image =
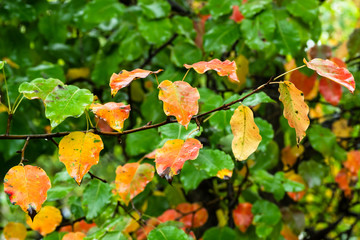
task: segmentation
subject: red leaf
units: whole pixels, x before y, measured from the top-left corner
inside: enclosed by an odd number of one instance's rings
[[[341,98],[342,94],[342,86],[339,84],[335,82],[323,77],[323,78],[320,79],[319,90],[322,95],[326,101],[333,105],[333,106],[337,106]]]
[[[209,70],[215,70],[218,74],[220,76],[228,76],[229,79],[233,82],[239,82],[239,80],[236,73],[236,65],[235,61],[230,62],[229,60],[226,60],[222,62],[218,59],[214,59],[208,62],[203,61],[192,64],[193,65],[184,64],[185,68],[189,69],[190,68],[194,68],[195,71],[201,74],[202,74]]]
[[[307,67],[314,70],[320,75],[327,78],[340,84],[347,88],[349,91],[353,93],[355,89],[355,83],[353,75],[349,72],[346,68],[338,66],[337,64],[329,60],[325,60],[317,58],[315,58],[308,62],[304,59],[304,63],[308,66]]]
[[[360,151],[351,151],[347,153],[347,159],[344,163],[345,168],[354,176],[357,177],[360,169]]]
[[[202,148],[202,144],[196,139],[191,138],[185,141],[180,139],[170,140],[165,143],[163,147],[157,150],[155,160],[157,173],[162,177],[165,177],[171,183],[173,176],[179,174],[186,160],[193,160],[197,158],[200,148]]]
[[[231,19],[235,21],[237,23],[241,22],[245,17],[242,14],[239,10],[239,6],[235,5],[233,7],[232,5],[233,11],[233,12],[229,19]]]
[[[129,72],[125,70],[123,70],[118,74],[113,73],[113,74],[110,79],[110,83],[111,91],[112,96],[116,95],[116,94],[120,89],[125,87],[129,85],[132,81],[138,78],[145,78],[150,74],[156,74],[164,70],[160,69],[156,71],[152,71],[140,69],[136,69],[134,70]]]
[[[232,212],[235,225],[239,228],[241,232],[246,232],[247,228],[251,225],[253,219],[253,215],[251,211],[252,207],[252,204],[247,202],[245,203],[240,203]]]
[[[196,228],[201,226],[205,224],[208,218],[208,214],[206,209],[201,207],[200,206],[199,204],[195,203],[192,204],[188,203],[180,203],[176,208],[177,211],[181,213],[184,217],[180,218],[179,221],[183,223],[184,223],[185,228],[191,229],[192,228]]]
[[[316,74],[313,74],[313,75],[309,77],[298,70],[296,70],[291,73],[289,81],[293,83],[296,87],[298,89],[303,92],[305,99],[310,94],[313,89],[314,88],[317,77]]]
[[[335,181],[338,185],[340,189],[344,191],[346,197],[350,197],[351,195],[351,190],[349,184],[351,179],[351,175],[345,168],[341,169],[335,178]]]

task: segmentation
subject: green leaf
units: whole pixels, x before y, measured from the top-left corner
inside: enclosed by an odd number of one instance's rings
[[[108,85],[109,84],[109,80],[111,76],[114,72],[119,72],[119,68],[118,66],[123,60],[121,56],[123,55],[119,55],[118,51],[114,51],[111,55],[107,54],[101,52],[96,58],[95,68],[94,69],[91,74],[91,78],[95,83],[98,86],[104,85]]]
[[[283,172],[278,172],[275,174],[275,178],[280,179],[282,182],[283,187],[286,192],[296,192],[303,191],[305,188],[306,187],[302,184],[298,182],[293,181],[286,178],[285,177],[285,173]]]
[[[146,154],[151,152],[155,149],[156,149],[160,141],[160,137],[158,133],[155,129],[151,129],[143,131],[142,131],[127,135],[126,142],[126,152],[131,156],[136,156],[140,154]]]
[[[272,141],[266,146],[264,151],[256,151],[255,154],[255,165],[250,168],[254,170],[255,171],[260,169],[269,170],[273,168],[278,164],[279,158],[279,148],[276,142]]]
[[[232,5],[234,5],[234,1],[232,0],[224,0],[220,1],[216,0],[210,0],[208,4],[208,6],[211,16],[215,19],[223,15],[230,13],[232,9]]]
[[[298,169],[300,174],[306,182],[309,187],[311,188],[317,186],[321,186],[322,182],[322,181],[327,175],[329,170],[327,166],[324,165],[313,160],[308,160],[310,161],[305,161],[301,162]]]
[[[86,187],[83,194],[83,206],[87,206],[86,219],[91,219],[95,218],[101,213],[103,208],[109,203],[112,195],[112,192],[111,194],[112,189],[110,185],[101,181],[97,180],[92,180]]]
[[[124,40],[121,41],[121,44],[119,48],[119,53],[123,56],[125,60],[129,61],[133,61],[137,59],[143,55],[145,49],[144,49],[146,45],[146,42],[142,36],[136,31],[131,31]]]
[[[188,39],[191,39],[195,38],[196,33],[194,29],[193,23],[191,19],[188,17],[175,15],[171,20],[172,20],[172,25],[174,26],[176,34],[177,33],[183,35]]]
[[[54,186],[50,188],[47,193],[47,201],[54,201],[62,199],[68,195],[72,190],[73,192],[74,187],[68,186]]]
[[[254,176],[254,181],[258,184],[267,192],[273,193],[275,199],[279,201],[280,200],[284,197],[285,193],[284,187],[282,185],[282,181],[281,177],[277,176],[275,176],[275,177],[264,170],[259,170],[254,173],[253,178]]]
[[[80,89],[75,86],[69,85],[67,86],[58,86],[50,93],[48,95],[45,100],[46,109],[45,112],[46,117],[51,121],[51,127],[52,129],[59,125],[63,121],[68,117],[72,116],[77,117],[81,116],[87,106],[91,104],[93,100],[93,94],[89,90],[85,89]]]
[[[321,153],[325,156],[332,156],[333,152],[336,142],[336,137],[334,133],[330,130],[319,125],[312,125],[308,131],[307,132],[308,137],[311,145],[314,149]]]
[[[155,20],[149,20],[145,18],[140,18],[138,22],[139,32],[140,30],[141,35],[145,38],[147,42],[152,43],[150,44],[160,45],[164,43],[170,39],[173,33],[172,25],[169,19]]]
[[[194,63],[199,62],[202,58],[202,53],[200,49],[196,46],[193,44],[187,43],[182,41],[178,43],[172,48],[171,55],[171,59],[174,64],[179,67],[183,67],[183,64]]]
[[[204,234],[202,238],[204,239],[202,240],[215,240],[236,239],[236,232],[232,229],[226,226],[224,227],[213,227],[207,230]]]
[[[208,53],[213,51],[218,52],[222,52],[220,53],[227,51],[231,46],[240,36],[240,32],[238,26],[235,22],[231,20],[220,24],[213,25],[211,29],[206,28],[206,32],[204,36],[204,50]]]
[[[183,166],[182,171],[181,169],[180,179],[184,189],[187,194],[190,190],[196,189],[202,181],[211,177],[205,170],[201,169],[200,169],[193,164],[193,161],[186,161]]]
[[[258,92],[260,93],[256,93],[248,97],[243,101],[242,102],[243,105],[251,107],[255,106],[261,103],[275,103],[275,101],[269,97],[266,93],[262,92]],[[250,92],[245,92],[247,93],[242,94],[239,98],[243,97],[249,93]]]
[[[105,21],[107,21],[115,17],[119,17],[124,13],[125,7],[124,5],[115,0],[95,0],[86,4],[83,14],[83,18],[86,23],[89,23],[95,25]]]
[[[193,138],[200,135],[202,131],[201,127],[199,131],[195,129],[197,129],[197,125],[195,123],[191,123],[188,125],[188,129],[185,129],[185,127],[179,124],[174,123],[176,124],[169,124],[159,127],[158,130],[161,135],[161,139],[162,139],[161,143],[158,145],[163,145],[166,141],[176,139],[180,139],[185,140],[188,138]]]
[[[274,136],[274,131],[271,124],[269,123],[265,120],[261,118],[255,118],[254,120],[256,125],[258,126],[262,139],[257,149],[257,150],[262,151],[266,151],[266,147],[272,140]]]
[[[163,107],[161,101],[158,100],[158,90],[153,90],[145,96],[145,98],[142,103],[141,106],[141,112],[147,122],[152,121],[152,123],[157,123],[161,121],[166,119],[166,115],[164,114]]]
[[[157,228],[151,231],[147,237],[148,240],[171,240],[175,239],[180,240],[189,240],[189,238],[184,231],[173,226],[165,226],[167,227]]]
[[[128,240],[128,236],[127,238],[121,231],[108,231],[110,232],[106,232],[105,236],[100,239],[103,240],[114,240],[112,239],[121,240]]]
[[[318,17],[319,14],[318,9],[318,1],[316,0],[285,0],[284,4],[289,12],[294,16],[302,18],[306,23],[310,24],[314,19]]]
[[[49,93],[53,91],[56,86],[61,85],[59,86],[64,86],[63,82],[57,79],[52,78],[46,79],[42,78],[38,78],[33,80],[29,83],[27,82],[22,83],[19,87],[19,92],[24,94],[25,97],[29,99],[40,99],[44,101],[49,94]]]
[[[42,239],[44,240],[62,240],[64,235],[67,233],[65,232],[59,232],[55,231],[55,232],[50,233],[52,234],[47,235]]]
[[[200,96],[199,104],[200,110],[200,112],[206,112],[216,108],[222,105],[223,101],[223,99],[220,95],[215,93],[211,90],[207,88],[200,88],[198,89]]]
[[[5,62],[6,61],[0,61],[0,70],[2,70],[4,66]]]
[[[170,12],[171,8],[170,4],[167,1],[163,0],[139,0],[138,3],[139,5],[142,9],[143,15],[150,19],[155,19],[160,18],[167,17]]]
[[[59,79],[64,82],[65,81],[65,77],[63,69],[59,65],[55,65],[50,63],[46,63],[44,64],[43,64],[33,67],[27,69],[27,77],[28,75],[29,79],[44,78],[54,78]]]
[[[211,176],[216,176],[219,171],[223,169],[227,169],[232,170],[234,169],[234,163],[230,155],[226,154],[226,153],[219,150],[213,149],[201,149],[199,153],[198,158],[192,161],[192,162],[196,168],[201,169],[205,171]]]
[[[264,9],[269,5],[271,4],[272,0],[251,0],[253,1],[248,1],[244,4],[241,5],[239,9],[241,12],[245,17],[246,18],[250,18]]]
[[[360,28],[356,28],[351,34],[347,43],[347,48],[349,53],[349,57],[353,57],[360,53]]]
[[[39,31],[45,38],[47,40],[52,43],[63,43],[66,41],[67,35],[67,26],[60,18],[57,13],[57,12],[50,15],[46,15],[40,18],[39,21],[38,28],[39,26]]]
[[[263,238],[269,235],[272,231],[272,227],[273,227],[280,221],[281,217],[281,213],[279,209],[275,204],[265,200],[258,200],[253,204],[252,208],[252,212],[254,215],[254,219],[253,221],[256,225],[256,232],[259,237]]]

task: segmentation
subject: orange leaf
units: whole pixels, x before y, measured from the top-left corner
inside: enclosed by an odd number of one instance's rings
[[[60,228],[59,232],[82,232],[86,234],[90,229],[97,226],[95,223],[88,223],[84,220],[80,220],[82,221],[77,222],[72,225],[65,226]]]
[[[342,86],[336,82],[335,82],[323,77],[323,78],[320,79],[319,90],[322,95],[326,101],[333,105],[333,106],[337,106],[342,96]]]
[[[347,153],[347,159],[344,163],[345,168],[349,171],[352,175],[353,176],[357,177],[360,169],[360,151],[355,151],[355,150]]]
[[[161,215],[157,218],[160,222],[172,221],[176,221],[175,220],[180,218],[181,216],[181,214],[177,211],[173,209],[169,209],[167,210]]]
[[[254,152],[255,152],[262,139],[259,133],[259,130],[257,126],[254,121],[253,114],[252,110],[248,106],[240,105],[235,111],[230,121],[231,128],[234,136],[232,143],[232,150],[236,159],[240,161],[245,160]]]
[[[193,160],[197,158],[200,148],[202,148],[202,144],[196,139],[190,138],[185,141],[180,139],[170,140],[167,141],[162,148],[158,149],[156,153],[155,160],[157,172],[161,177],[165,177],[171,183],[173,176],[179,174],[186,160]]]
[[[287,240],[297,240],[299,239],[297,235],[295,235],[292,231],[288,226],[289,225],[283,224],[283,226],[280,234]]]
[[[216,176],[220,178],[220,179],[229,180],[232,176],[233,171],[228,169],[221,169],[223,170],[219,170]]]
[[[202,207],[200,207],[200,205],[196,203],[191,204],[189,203],[179,203],[181,204],[177,205],[176,210],[184,216],[178,220],[183,223],[184,223],[185,228],[196,228],[201,226],[205,224],[208,218],[208,214],[206,209]]]
[[[304,63],[308,66],[307,67],[314,70],[320,75],[327,78],[340,84],[347,88],[349,91],[353,93],[355,89],[355,83],[353,75],[344,67],[340,67],[335,63],[329,60],[325,60],[317,58],[315,58],[308,62],[304,59]]]
[[[85,238],[87,236],[84,233],[80,232],[71,232],[66,234],[65,234],[62,239],[63,240],[81,240]]]
[[[313,75],[309,77],[298,70],[296,70],[292,72],[291,73],[289,81],[293,83],[296,87],[297,88],[303,92],[305,99],[307,99],[310,95],[311,94],[316,82],[317,78],[316,74],[313,74]]]
[[[28,217],[26,221],[29,226],[34,230],[39,232],[42,236],[44,236],[54,231],[59,224],[60,224],[62,220],[62,216],[60,210],[55,207],[51,206],[44,206],[40,211],[34,218],[33,221]]]
[[[343,169],[345,168],[341,169],[335,178],[335,182],[337,183],[340,189],[344,191],[346,197],[350,197],[351,195],[351,190],[349,185],[351,178],[351,173],[346,170],[347,169]]]
[[[81,132],[73,132],[68,135],[62,138],[59,144],[59,160],[65,164],[67,171],[72,178],[73,177],[79,186],[81,182],[84,175],[90,170],[91,166],[98,164],[100,151],[104,148],[103,143],[99,135],[94,134],[90,132],[85,133]]]
[[[291,167],[295,164],[298,157],[304,152],[304,148],[303,145],[298,145],[300,146],[294,146],[292,147],[288,146],[282,149],[281,154],[281,159],[283,164],[285,168],[290,167]]]
[[[306,131],[310,123],[310,121],[308,117],[309,109],[307,105],[304,101],[304,94],[295,87],[294,84],[288,81],[285,81],[279,84],[279,89],[280,95],[279,100],[283,102],[284,108],[283,115],[288,121],[289,127],[295,128],[297,141],[298,146],[301,141],[306,135]]]
[[[201,74],[202,74],[209,70],[215,70],[218,74],[220,76],[228,76],[229,80],[233,82],[239,82],[236,72],[236,65],[235,61],[232,61],[226,60],[222,62],[218,59],[214,59],[208,62],[202,61],[192,64],[193,65],[184,64],[185,68],[189,69],[190,68],[194,68],[195,71]]]
[[[127,86],[134,80],[138,78],[145,78],[150,74],[156,74],[164,70],[160,69],[156,71],[152,71],[140,69],[136,69],[134,70],[129,72],[125,70],[120,71],[120,73],[118,74],[113,73],[111,77],[110,82],[111,92],[112,96],[116,95],[117,92],[121,89]]]
[[[4,236],[6,240],[25,240],[27,233],[26,226],[25,228],[24,224],[16,222],[10,222],[4,227],[3,232]]]
[[[130,105],[126,105],[123,103],[121,103],[110,102],[103,105],[101,104],[93,104],[89,107],[96,115],[107,122],[110,127],[119,132],[122,132],[124,121],[129,117],[130,109]]]
[[[253,219],[253,215],[251,211],[252,207],[252,204],[247,202],[243,203],[239,203],[237,207],[232,212],[235,225],[240,229],[240,231],[244,233],[251,224]]]
[[[165,80],[158,86],[160,90],[159,93],[159,99],[163,101],[164,103],[163,107],[164,111],[167,116],[172,115],[176,117],[177,121],[187,129],[187,127],[193,115],[197,114],[199,108],[198,104],[198,100],[200,97],[199,93],[197,89],[190,86],[187,82],[181,81],[172,82],[168,80]]]
[[[142,164],[136,163],[128,163],[123,166],[118,166],[116,170],[116,177],[115,181],[117,194],[118,194],[123,202],[127,205],[129,201],[144,190],[146,186],[152,179],[154,175],[154,167],[147,163]]]
[[[302,190],[304,191],[296,192],[287,192],[287,195],[292,199],[295,201],[298,201],[302,199],[306,193],[306,190]],[[288,179],[302,184],[305,185],[307,185],[306,184],[303,178],[299,175],[295,173],[292,173],[287,176]]]
[[[27,212],[32,219],[40,210],[43,203],[47,197],[47,192],[51,186],[50,180],[45,171],[39,167],[28,165],[24,166],[16,166],[11,168],[7,173],[4,179],[4,191],[9,197],[12,204],[20,206],[24,212]]]
[[[241,22],[245,17],[243,15],[239,10],[239,6],[235,5],[231,7],[233,8],[233,10],[232,14],[229,19],[231,19],[235,21],[237,23]]]

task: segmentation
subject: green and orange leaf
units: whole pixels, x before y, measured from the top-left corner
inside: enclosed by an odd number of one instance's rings
[[[196,159],[199,153],[199,149],[202,148],[202,144],[196,139],[190,138],[185,141],[180,139],[170,140],[165,143],[163,147],[157,150],[156,153],[155,160],[157,173],[162,177],[165,177],[171,183],[173,176],[179,174],[186,160],[192,160]]]
[[[253,114],[252,110],[248,106],[240,105],[235,111],[230,121],[231,128],[234,136],[232,143],[232,150],[236,159],[240,161],[245,160],[254,152],[255,152],[262,139],[257,126],[254,121]]]
[[[7,173],[4,179],[4,189],[5,193],[9,196],[11,203],[15,205],[19,205],[25,213],[26,212],[33,219],[40,210],[43,203],[47,197],[47,192],[51,186],[50,180],[45,171],[39,167],[28,165],[24,166],[16,166],[11,168]]]
[[[4,236],[6,240],[25,240],[27,233],[26,226],[25,228],[24,224],[16,222],[10,222],[4,227],[3,232]]]
[[[192,64],[193,65],[184,64],[185,68],[189,69],[193,67],[195,71],[201,74],[202,74],[209,70],[215,70],[218,74],[220,76],[228,76],[229,80],[233,82],[239,82],[239,80],[236,73],[236,65],[235,61],[231,61],[227,60],[223,61],[223,62],[218,59],[214,59],[208,62],[202,61]]]
[[[234,209],[232,213],[235,225],[239,228],[240,231],[244,233],[251,224],[253,219],[253,215],[251,211],[252,207],[252,204],[247,202],[243,203],[239,203],[237,207]]]
[[[156,71],[152,71],[140,69],[136,69],[132,71],[130,71],[122,70],[119,74],[113,73],[110,79],[110,84],[111,92],[112,96],[115,96],[118,91],[123,88],[127,86],[134,80],[140,78],[145,78],[150,74],[156,74],[164,70],[160,69]]]
[[[96,165],[99,160],[99,156],[100,152],[104,147],[102,140],[99,135],[94,134],[90,132],[85,133],[81,132],[72,132],[61,140],[59,144],[59,160],[65,164],[67,171],[72,178],[74,178],[79,186],[81,182],[84,175],[90,170],[91,166]]]
[[[306,131],[309,126],[310,122],[308,117],[309,109],[308,105],[304,102],[304,94],[294,86],[294,84],[288,81],[283,81],[285,82],[280,83],[279,86],[280,97],[279,98],[282,102],[284,106],[284,110],[283,113],[284,117],[288,120],[289,127],[295,128],[297,141],[298,145],[306,135]]]
[[[308,68],[315,70],[319,75],[327,78],[346,87],[349,91],[353,93],[355,89],[355,83],[353,75],[344,67],[339,65],[332,61],[315,58],[308,62],[304,59],[304,63],[306,64]]]
[[[122,103],[109,102],[103,105],[101,104],[93,104],[89,107],[98,117],[106,121],[109,126],[113,129],[119,132],[122,132],[124,121],[129,117],[130,111],[130,105],[126,105]]]
[[[33,221],[28,217],[26,222],[33,230],[37,231],[43,236],[45,236],[50,233],[54,231],[59,224],[60,226],[60,224],[62,220],[62,216],[60,210],[55,207],[51,206],[44,206],[40,211],[35,217]]]
[[[143,191],[148,183],[153,179],[155,170],[153,166],[147,163],[142,164],[136,163],[128,163],[123,166],[118,166],[116,170],[116,177],[115,181],[116,187],[116,192],[120,197],[120,198],[126,205],[136,196]]]
[[[187,129],[187,125],[188,126],[193,115],[197,115],[199,107],[198,104],[198,99],[200,99],[199,93],[197,89],[190,86],[187,82],[181,81],[172,82],[168,80],[165,80],[158,86],[160,90],[159,93],[159,99],[163,101],[164,103],[163,107],[164,111],[167,116],[172,115],[176,117],[177,121]]]
[[[295,182],[301,183],[302,185],[306,186],[306,184],[305,180],[301,177],[302,176],[293,172],[288,172],[290,173],[286,175],[286,178]],[[304,191],[294,192],[287,192],[287,195],[292,199],[295,201],[298,201],[302,199],[306,193],[306,189],[302,190]]]

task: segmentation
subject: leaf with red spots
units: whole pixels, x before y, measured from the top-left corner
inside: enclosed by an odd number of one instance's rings
[[[190,68],[194,68],[195,71],[201,74],[202,74],[209,70],[215,70],[218,74],[220,76],[228,76],[229,80],[233,82],[239,82],[236,72],[236,65],[235,61],[231,61],[227,60],[223,61],[223,62],[218,59],[214,59],[208,62],[202,61],[192,64],[193,65],[184,64],[185,68],[189,69]]]
[[[15,205],[19,205],[23,211],[27,213],[33,219],[40,210],[43,203],[47,197],[47,192],[51,186],[50,180],[45,171],[39,167],[28,165],[24,166],[16,166],[11,168],[7,173],[4,179],[4,192],[9,195],[10,202]]]
[[[33,230],[37,231],[43,236],[44,236],[54,231],[59,224],[60,224],[62,220],[62,216],[60,210],[55,207],[51,206],[46,206],[42,208],[41,208],[40,212],[34,217],[33,221],[28,217],[26,222]]]
[[[122,70],[119,74],[113,73],[110,79],[110,83],[111,91],[112,96],[116,95],[117,92],[121,89],[127,86],[134,80],[140,78],[145,78],[150,74],[156,74],[164,70],[160,69],[156,71],[152,71],[140,69],[136,69],[134,70],[129,72],[125,70]]]
[[[170,140],[165,143],[163,147],[157,150],[155,158],[156,168],[157,172],[161,177],[165,177],[169,183],[172,181],[173,176],[179,174],[186,160],[193,160],[197,158],[200,148],[202,148],[202,144],[196,139],[190,138],[185,141],[180,139]]]
[[[129,117],[130,109],[130,105],[126,105],[123,103],[121,103],[110,102],[103,105],[101,104],[93,104],[89,107],[94,113],[97,116],[106,121],[111,128],[119,132],[122,132],[124,121]]]
[[[172,115],[176,117],[177,121],[187,129],[187,127],[193,115],[197,114],[199,108],[197,100],[201,98],[197,89],[190,86],[187,82],[181,81],[172,82],[168,80],[164,81],[159,84],[159,99],[163,101],[164,103],[163,107],[164,111],[167,116]]]
[[[310,95],[315,85],[317,79],[317,75],[315,74],[309,77],[298,70],[296,70],[292,72],[291,73],[289,81],[293,83],[296,87],[298,89],[303,92],[305,99]]]
[[[349,91],[353,93],[355,89],[355,83],[353,75],[344,67],[342,67],[333,62],[334,61],[319,59],[320,58],[315,58],[308,62],[304,59],[304,63],[306,64],[308,68],[315,70],[319,75],[327,78],[346,87]]]
[[[59,144],[59,160],[65,164],[67,171],[72,178],[73,177],[79,186],[81,182],[84,175],[90,170],[91,166],[96,165],[99,160],[99,156],[100,152],[104,147],[102,140],[99,135],[94,134],[90,132],[85,133],[81,132],[73,132],[68,135],[62,138]]]
[[[322,95],[326,101],[333,105],[333,106],[337,106],[342,96],[342,86],[336,82],[335,82],[323,77],[323,78],[320,79],[319,90]]]
[[[185,228],[189,228],[188,229],[200,227],[205,224],[208,218],[208,214],[206,209],[202,207],[200,207],[200,205],[196,203],[190,204],[192,203],[180,203],[176,208],[177,212],[184,216],[179,219],[180,222],[184,223]]]
[[[235,5],[231,7],[233,8],[233,10],[232,14],[229,19],[231,19],[235,21],[237,23],[241,22],[245,17],[242,14],[239,10],[239,6]]]
[[[252,207],[252,204],[247,202],[243,203],[239,203],[237,207],[232,212],[235,225],[240,229],[240,231],[244,233],[251,224],[253,219],[253,215],[251,211]]]
[[[116,177],[115,181],[116,187],[116,192],[120,197],[120,198],[126,205],[136,196],[144,190],[146,186],[152,179],[154,175],[154,167],[147,163],[142,164],[136,163],[128,163],[123,166],[118,166],[116,170]]]
[[[294,84],[288,81],[285,81],[279,84],[279,89],[280,95],[279,100],[283,102],[284,108],[283,115],[288,121],[289,127],[295,128],[297,141],[298,146],[301,141],[306,135],[306,131],[310,123],[310,121],[308,117],[309,109],[308,105],[304,102],[304,94],[294,86]]]

